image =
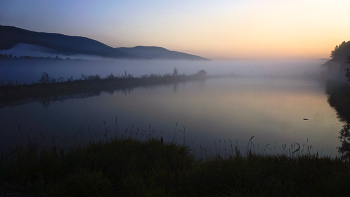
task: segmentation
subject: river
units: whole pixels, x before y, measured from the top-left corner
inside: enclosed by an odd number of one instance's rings
[[[149,86],[111,92],[104,92],[84,98],[77,95],[46,105],[38,101],[29,102],[15,106],[0,108],[1,150],[6,150],[24,142],[29,139],[50,146],[66,147],[74,143],[84,144],[91,140],[106,139],[115,135],[143,139],[150,137],[161,137],[168,142],[174,141],[179,144],[187,143],[198,157],[203,157],[219,153],[223,155],[231,153],[236,145],[243,153],[248,145],[254,152],[262,154],[275,154],[293,152],[300,145],[300,153],[309,151],[323,155],[337,156],[337,149],[341,144],[338,138],[343,125],[337,118],[336,112],[327,102],[324,85],[316,80],[285,78],[274,78],[259,76],[255,70],[253,75],[249,77],[218,78],[167,85]],[[191,68],[188,72],[204,68],[210,74],[226,74],[230,71],[239,74],[244,74],[227,65],[215,68],[206,65],[202,67]],[[71,68],[75,78],[79,77],[77,73],[96,74],[91,70]],[[155,74],[160,65],[159,61],[156,65],[145,67]],[[28,81],[38,78],[33,72],[24,77]],[[262,65],[251,65],[245,72],[263,67]],[[40,64],[33,69],[38,74],[44,70]],[[135,67],[128,68],[136,73],[142,63],[137,63]],[[171,64],[158,71],[165,72],[175,65]],[[8,73],[16,72],[8,68],[6,64],[2,69]],[[12,75],[12,79],[26,75],[19,71],[20,75]],[[311,67],[305,67],[309,70],[297,70],[301,72],[312,72]],[[269,74],[277,64],[264,71]],[[179,72],[185,70],[185,66],[178,65]],[[108,69],[103,67],[102,71],[108,73]],[[61,71],[56,77],[68,71]],[[51,71],[58,68],[47,67]],[[125,67],[117,69],[121,72]],[[143,74],[139,71],[138,75]]]

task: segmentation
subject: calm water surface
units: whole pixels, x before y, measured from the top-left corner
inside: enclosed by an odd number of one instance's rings
[[[50,145],[66,146],[73,142],[84,143],[92,139],[104,139],[107,131],[107,137],[112,137],[116,135],[130,136],[130,129],[132,137],[143,139],[152,132],[154,137],[162,136],[166,142],[174,140],[180,143],[192,143],[191,148],[196,151],[196,155],[208,155],[215,152],[226,153],[231,152],[230,142],[243,150],[252,136],[255,151],[263,153],[265,147],[265,153],[280,153],[279,145],[286,144],[288,148],[296,142],[302,145],[312,145],[314,153],[319,152],[325,155],[337,155],[337,147],[341,145],[338,138],[342,125],[338,120],[335,112],[329,105],[322,85],[317,81],[278,79],[256,78],[224,78],[190,82],[173,85],[164,85],[146,88],[136,88],[128,92],[103,93],[98,96],[80,99],[69,99],[51,104],[46,108],[38,102],[0,109],[1,149],[5,150],[21,142],[21,136],[24,140],[29,136]]]

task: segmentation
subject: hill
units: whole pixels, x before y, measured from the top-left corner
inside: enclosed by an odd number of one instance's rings
[[[161,47],[151,46],[135,46],[137,47],[129,48],[123,47],[119,48],[115,48],[120,51],[125,52],[125,53],[141,57],[144,57],[152,59],[175,59],[194,60],[210,60],[208,59],[197,56],[179,52],[174,51],[170,51],[166,49]]]
[[[36,32],[10,26],[0,26],[0,50],[7,50],[21,43],[41,46],[49,49],[48,52],[56,54],[57,53],[65,55],[74,55],[79,54],[88,55],[92,55],[111,58],[145,59],[168,59],[191,60],[209,60],[198,56],[172,51],[159,47],[154,47],[140,46],[132,48],[114,48],[95,40],[89,38],[78,36],[69,36],[61,34],[53,33]]]

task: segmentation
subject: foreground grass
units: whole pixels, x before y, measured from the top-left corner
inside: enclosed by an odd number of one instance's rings
[[[119,139],[115,138],[108,141],[91,142],[85,146],[74,145],[67,151],[53,149],[46,149],[30,142],[1,157],[0,168],[0,185],[1,189],[40,196],[348,196],[350,190],[349,186],[350,180],[350,169],[347,163],[338,158],[320,157],[310,154],[294,157],[283,155],[258,155],[250,153],[243,155],[236,149],[235,154],[224,159],[219,156],[205,160],[198,160],[191,154],[188,146],[171,143],[163,143],[162,140],[150,139],[143,141],[135,139]]]

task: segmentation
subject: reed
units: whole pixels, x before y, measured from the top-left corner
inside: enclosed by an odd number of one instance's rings
[[[90,139],[89,143],[84,143],[79,133],[75,136],[76,142],[67,149],[61,148],[59,142],[64,141],[57,136],[52,137],[52,146],[45,145],[39,140],[25,139],[14,149],[7,153],[3,153],[0,160],[0,189],[9,193],[16,193],[40,196],[347,196],[349,192],[350,172],[349,163],[337,157],[334,158],[313,154],[307,139],[307,144],[303,145],[296,143],[289,148],[285,145],[280,145],[276,142],[277,146],[267,145],[261,151],[255,147],[253,141],[254,136],[250,138],[243,153],[238,149],[237,144],[226,140],[215,142],[216,146],[215,154],[200,159],[195,157],[190,148],[185,142],[185,129],[178,131],[176,123],[173,140],[166,142],[152,136],[153,132],[150,124],[148,130],[140,132],[145,134],[145,138],[138,137],[140,130],[133,128],[123,131],[118,130],[118,122],[116,117],[115,137],[111,138],[105,122],[103,127],[100,127],[99,134],[92,135],[89,126]],[[184,136],[182,145],[176,142],[175,135],[182,131]],[[266,154],[269,147],[278,154]],[[204,154],[208,153],[207,149],[200,147]],[[82,126],[79,132],[84,132]]]

